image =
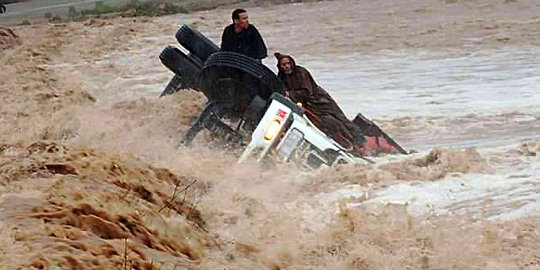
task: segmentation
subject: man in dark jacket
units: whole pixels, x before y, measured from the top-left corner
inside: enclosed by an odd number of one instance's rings
[[[308,118],[322,131],[344,147],[350,150],[356,150],[360,153],[363,153],[362,146],[365,140],[364,136],[360,128],[347,118],[343,112],[329,94],[324,89],[317,85],[310,73],[304,68],[295,64],[294,60],[291,56],[278,53],[275,53],[278,63],[278,76],[285,85],[288,97],[295,102],[300,102],[306,110]]]
[[[233,23],[225,28],[222,35],[221,50],[224,51],[228,51],[240,53],[248,56],[259,61],[267,57],[267,49],[262,37],[254,25],[249,24],[247,11],[243,9],[237,9],[233,11],[232,16]]]

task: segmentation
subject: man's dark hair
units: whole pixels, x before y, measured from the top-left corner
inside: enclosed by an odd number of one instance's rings
[[[247,11],[243,9],[237,9],[232,12],[232,17],[233,23],[235,19],[239,19],[239,14],[244,13],[248,12]]]

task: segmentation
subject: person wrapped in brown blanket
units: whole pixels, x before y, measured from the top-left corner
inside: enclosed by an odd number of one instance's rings
[[[328,92],[318,85],[309,72],[303,67],[296,65],[294,59],[289,55],[277,53],[274,54],[278,61],[278,76],[285,86],[287,95],[292,101],[301,103],[306,112],[307,117],[312,121],[314,125],[345,148],[360,154],[364,154],[363,144],[366,139],[358,126],[348,119]]]

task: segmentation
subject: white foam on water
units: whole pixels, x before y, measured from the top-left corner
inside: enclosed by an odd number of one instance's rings
[[[318,83],[333,94],[346,113],[352,116],[361,111],[375,118],[388,117],[436,115],[454,116],[468,114],[487,114],[515,111],[538,114],[540,102],[540,49],[536,47],[519,49],[513,48],[506,48],[469,53],[455,57],[442,57],[448,52],[440,51],[406,50],[402,51],[387,51],[374,55],[314,56],[297,60],[302,65],[309,69]]]

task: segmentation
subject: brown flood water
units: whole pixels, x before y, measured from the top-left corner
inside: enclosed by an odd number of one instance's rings
[[[209,144],[207,134],[198,135],[194,148],[174,147],[206,100],[199,93],[188,91],[160,99],[156,98],[172,75],[156,58],[166,45],[176,43],[173,35],[182,23],[193,24],[215,41],[229,21],[231,6],[203,12],[157,18],[128,18],[12,27],[23,44],[2,52],[0,63],[0,135],[0,269],[124,269],[309,269],[540,269],[540,236],[538,204],[540,173],[536,154],[540,151],[538,97],[539,41],[532,34],[540,23],[536,1],[412,1],[335,1],[285,5],[247,6],[252,21],[264,36],[270,52],[279,51],[292,54],[315,75],[315,79],[335,97],[350,116],[359,111],[371,117],[405,147],[420,150],[413,156],[380,158],[375,165],[350,165],[304,173],[291,165],[259,166],[251,163],[236,165],[235,156]],[[264,63],[273,68],[275,61],[268,58]]]

